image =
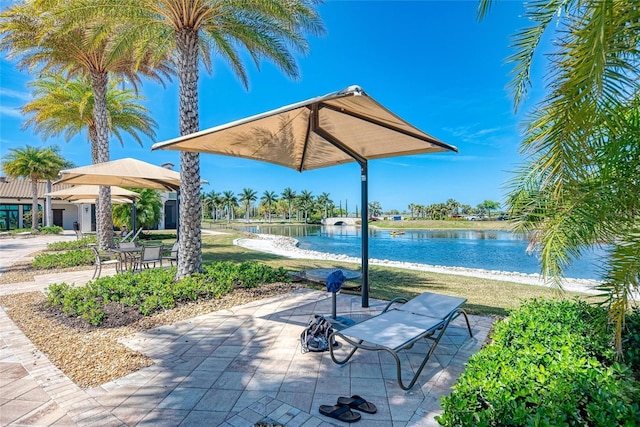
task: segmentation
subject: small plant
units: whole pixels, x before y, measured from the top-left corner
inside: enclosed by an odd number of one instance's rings
[[[623,342],[624,360],[631,368],[637,380],[640,381],[640,307],[634,307],[634,308],[631,314],[627,316],[625,332],[623,334]]]
[[[219,298],[232,291],[236,286],[255,287],[262,283],[271,283],[275,281],[289,281],[289,276],[283,268],[277,269],[256,263],[247,263],[237,264],[230,262],[221,262],[205,266],[205,273],[189,276],[174,284],[176,268],[160,269],[148,269],[136,274],[126,273],[103,277],[88,283],[83,287],[75,288],[64,283],[50,285],[47,292],[47,305],[57,307],[70,316],[80,317],[95,325],[99,325],[105,318],[104,307],[111,302],[119,303],[125,306],[136,307],[142,315],[148,316],[161,309],[170,309],[181,303],[206,298]],[[49,265],[54,263],[46,259],[38,261],[44,265]]]
[[[37,255],[32,262],[32,266],[36,269],[44,269],[65,268],[86,265],[92,265],[95,261],[95,257],[92,250],[72,250],[60,253],[46,253]]]
[[[78,240],[57,242],[52,242],[47,245],[47,250],[52,251],[66,251],[76,249],[84,249],[88,248],[88,245],[97,243],[97,239],[95,235],[90,235]]]
[[[63,232],[63,228],[59,226],[45,226],[40,228],[40,233],[43,234],[60,234]]]

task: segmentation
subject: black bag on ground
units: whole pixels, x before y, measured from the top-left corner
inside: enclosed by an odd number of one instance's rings
[[[314,317],[310,320],[308,325],[301,334],[300,338],[301,344],[301,352],[304,353],[311,351],[312,352],[320,352],[329,350],[329,337],[334,331],[329,321],[325,317],[318,315],[314,315]]]

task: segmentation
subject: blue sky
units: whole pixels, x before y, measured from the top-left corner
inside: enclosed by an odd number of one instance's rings
[[[415,126],[448,143],[458,147],[460,152],[401,157],[372,161],[369,165],[369,200],[381,202],[383,210],[405,210],[409,203],[427,204],[443,202],[450,198],[474,206],[488,199],[504,203],[505,183],[522,158],[518,153],[520,137],[519,125],[527,109],[526,104],[516,116],[507,86],[512,66],[504,62],[510,53],[510,36],[529,24],[522,18],[523,4],[517,1],[496,1],[490,15],[480,23],[476,18],[477,1],[329,1],[318,8],[328,31],[324,37],[310,37],[310,54],[299,58],[300,79],[293,82],[268,62],[262,63],[259,71],[249,62],[250,88],[246,90],[223,61],[214,61],[214,74],[200,73],[200,128],[204,129],[328,93],[356,84],[379,102]],[[360,204],[360,174],[356,163],[302,173],[265,163],[214,155],[201,154],[201,176],[209,182],[204,191],[240,191],[247,186],[261,195],[266,189],[280,194],[286,186],[298,191],[307,190],[316,196],[326,191],[337,205],[347,201],[351,212]],[[65,157],[79,166],[90,164],[90,151],[85,134],[66,143],[62,136],[44,141],[30,129],[22,130],[23,117],[18,109],[31,98],[27,84],[33,77],[16,69],[3,53],[0,64],[0,155],[15,147],[58,145]],[[143,148],[128,137],[123,148],[116,139],[111,142],[111,160],[132,157],[156,164],[171,162],[179,169],[179,151],[149,151],[152,144],[179,136],[176,79],[164,87],[155,83],[146,83],[142,89],[147,105],[159,126],[154,140],[145,139]],[[542,94],[540,65],[536,62],[533,75],[534,85],[528,105],[532,105]]]

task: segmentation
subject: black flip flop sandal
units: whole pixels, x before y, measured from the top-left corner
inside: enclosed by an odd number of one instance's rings
[[[352,411],[348,405],[320,405],[319,410],[321,414],[344,422],[351,423],[360,420],[361,416],[359,413]]]
[[[374,404],[367,401],[358,395],[354,395],[350,397],[339,397],[337,401],[337,405],[345,405],[351,408],[359,410],[363,412],[373,414],[377,412],[377,408]]]

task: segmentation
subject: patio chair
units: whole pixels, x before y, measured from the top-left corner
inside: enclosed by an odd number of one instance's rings
[[[127,234],[126,235],[121,237],[121,243],[127,241],[125,240],[130,239],[129,242],[134,242],[138,236],[141,231],[142,231],[142,227],[141,227],[134,233],[134,231],[132,230]]]
[[[96,244],[90,244],[89,247],[93,250],[95,258],[95,268],[92,280],[100,277],[102,266],[107,265],[115,265],[118,270],[119,264],[120,262],[118,258],[114,258],[112,255],[105,253],[101,253],[97,248]]]
[[[331,357],[334,362],[341,365],[347,363],[357,350],[386,351],[392,355],[396,363],[398,384],[404,390],[411,390],[436,348],[451,321],[460,315],[464,315],[470,337],[473,336],[467,315],[461,307],[465,303],[466,299],[430,293],[424,293],[412,299],[398,298],[391,301],[379,315],[370,318],[362,322],[335,332],[331,335],[330,339],[339,338],[348,343],[353,347],[344,359],[338,359],[334,352],[334,346],[330,346]],[[432,341],[430,348],[408,385],[403,383],[401,362],[398,352],[411,348],[423,338]],[[399,303],[405,303],[395,308],[390,308]]]
[[[173,266],[175,262],[176,266],[177,264],[178,258],[179,242],[175,242],[172,247],[170,253],[166,255],[163,255],[162,260],[165,261],[169,261],[170,265]]]
[[[143,246],[137,266],[140,270],[144,269],[149,268],[152,263],[154,268],[158,262],[161,267],[162,265],[162,254],[163,248],[162,244],[158,245],[153,245]]]

